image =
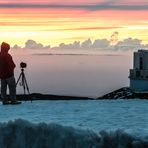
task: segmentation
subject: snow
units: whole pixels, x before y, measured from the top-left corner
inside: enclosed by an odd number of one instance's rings
[[[42,101],[24,102],[20,105],[0,105],[0,147],[5,148],[11,146],[11,148],[17,148],[15,147],[26,148],[30,148],[28,147],[37,148],[47,147],[58,148],[105,148],[110,148],[110,146],[120,148],[118,147],[127,148],[130,144],[134,148],[136,148],[140,146],[144,147],[148,147],[148,137],[147,139],[148,131],[148,118],[147,114],[148,110],[148,101],[136,99],[137,100],[90,100],[68,101]]]
[[[109,132],[101,131],[99,135],[98,135],[91,131],[87,130],[79,130],[71,127],[67,127],[56,124],[47,124],[43,123],[37,124],[33,124],[29,122],[22,120],[18,119],[20,120],[16,120],[13,122],[9,122],[5,124],[0,124],[0,147],[3,148],[9,148],[7,147],[16,148],[50,148],[48,147],[55,148],[112,148],[110,147],[117,148],[126,148],[130,147],[135,148],[147,147],[148,145],[148,139],[143,139],[137,138],[127,134],[120,130],[119,130],[115,132]]]
[[[34,123],[44,122],[47,123],[54,123],[61,124],[67,126],[72,126],[77,128],[86,129],[90,129],[96,132],[98,132],[102,130],[113,131],[120,129],[132,134],[137,133],[144,135],[148,135],[148,118],[147,114],[148,110],[148,100],[136,100],[99,100],[101,101],[95,100],[84,100],[74,101],[34,101],[33,103],[29,102],[24,102],[20,105],[8,105],[6,106],[0,105],[0,116],[1,122],[6,122],[10,120],[20,119],[24,119]]]

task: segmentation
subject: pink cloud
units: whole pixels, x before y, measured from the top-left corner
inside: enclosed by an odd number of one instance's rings
[[[105,1],[103,0],[86,0],[88,1],[84,0],[70,0],[72,1],[66,0],[61,0],[63,1],[59,0],[21,0],[23,1],[17,0],[12,0],[14,1],[10,0],[0,0],[0,4],[10,3],[14,4],[15,3],[22,3],[37,4],[89,4],[100,3],[101,1],[101,3]]]
[[[133,5],[137,4],[138,5],[148,4],[148,1],[146,0],[117,0],[119,1],[115,0],[86,0],[88,1],[84,0],[69,0],[71,1],[67,0],[20,0],[22,1],[18,0],[0,0],[0,4],[13,3],[11,4],[18,3],[22,3],[37,4],[106,4],[104,5],[113,4],[120,4]]]

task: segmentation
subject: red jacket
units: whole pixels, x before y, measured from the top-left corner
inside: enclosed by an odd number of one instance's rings
[[[5,43],[2,43],[1,47],[0,58],[0,79],[6,79],[14,75],[14,71],[15,65],[12,59],[12,57],[8,52],[10,48],[9,44]]]

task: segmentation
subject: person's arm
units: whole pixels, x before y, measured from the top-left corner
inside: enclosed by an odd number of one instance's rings
[[[11,70],[15,70],[14,69],[16,66],[13,60],[11,55],[8,55],[7,62],[9,66],[10,71]]]

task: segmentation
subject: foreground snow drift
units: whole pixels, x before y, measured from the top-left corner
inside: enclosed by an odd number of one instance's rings
[[[1,123],[0,126],[0,148],[141,148],[148,147],[148,139],[145,138],[141,139],[129,135],[119,130],[115,132],[110,132],[110,133],[103,131],[101,131],[99,135],[98,135],[91,131],[87,130],[81,130],[75,129],[71,127],[65,127],[54,123],[50,124],[42,123],[38,124],[34,124],[24,120],[19,119],[14,121],[10,121],[7,123]]]

